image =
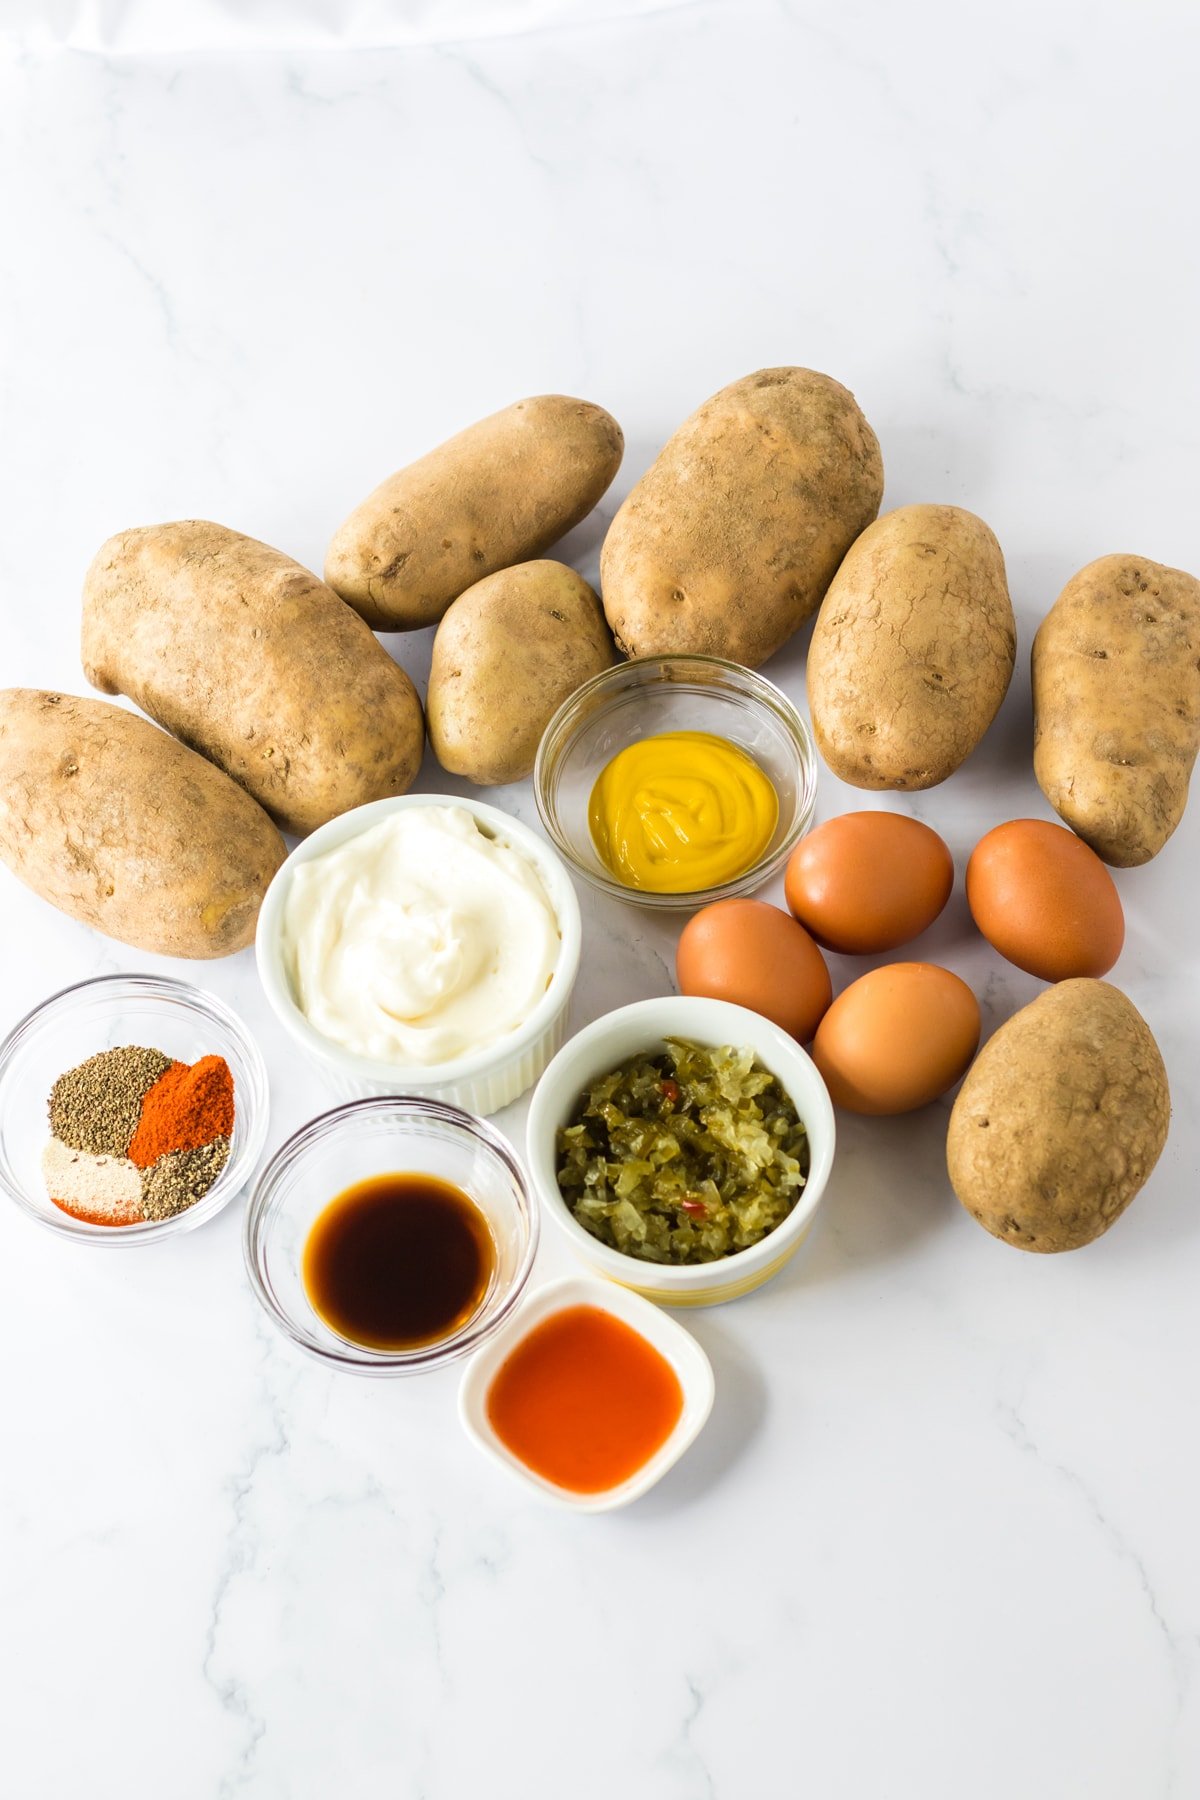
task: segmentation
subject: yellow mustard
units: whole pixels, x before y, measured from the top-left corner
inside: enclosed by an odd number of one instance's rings
[[[748,754],[721,736],[703,732],[681,731],[653,735],[626,747],[610,760],[596,780],[589,803],[589,824],[598,855],[615,876],[627,886],[659,893],[687,893],[723,884],[746,872],[760,857],[772,839],[778,816],[778,795],[765,773]]]

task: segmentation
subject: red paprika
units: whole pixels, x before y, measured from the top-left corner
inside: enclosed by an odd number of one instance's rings
[[[231,1136],[234,1120],[233,1078],[226,1061],[212,1054],[192,1065],[173,1063],[149,1089],[144,1097],[139,1121],[127,1154],[138,1168],[147,1168],[165,1154],[204,1147],[218,1137]]]

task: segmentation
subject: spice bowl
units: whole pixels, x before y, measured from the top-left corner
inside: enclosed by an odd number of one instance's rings
[[[708,1356],[690,1333],[658,1307],[614,1283],[574,1275],[550,1283],[534,1292],[510,1323],[470,1360],[459,1387],[459,1418],[468,1436],[485,1455],[544,1497],[577,1512],[593,1513],[617,1508],[633,1502],[656,1484],[691,1446],[709,1418],[716,1388]],[[577,1306],[597,1310],[633,1329],[668,1365],[678,1382],[682,1403],[676,1421],[656,1450],[629,1477],[599,1491],[576,1491],[548,1479],[515,1455],[490,1417],[489,1396],[501,1368],[536,1328],[555,1316]]]
[[[610,896],[642,906],[676,911],[751,892],[777,872],[814,820],[818,763],[809,727],[783,692],[753,671],[723,659],[697,655],[666,655],[620,662],[591,678],[563,702],[548,724],[539,743],[533,778],[538,813],[549,838],[571,869],[593,887]],[[721,737],[750,756],[769,778],[778,798],[778,819],[766,848],[750,867],[722,884],[684,893],[632,888],[617,878],[602,862],[591,835],[588,806],[598,776],[617,753],[653,734],[680,731],[702,732]]]
[[[0,1044],[0,1188],[35,1221],[74,1241],[110,1248],[141,1246],[199,1227],[219,1213],[248,1182],[261,1155],[268,1124],[268,1080],[259,1048],[235,1014],[221,1000],[186,982],[152,975],[113,975],[91,979],[54,994],[25,1017]],[[153,1046],[179,1062],[192,1063],[212,1054],[225,1059],[233,1077],[235,1114],[228,1159],[212,1187],[190,1207],[165,1219],[114,1225],[88,1223],[59,1209],[47,1194],[40,1161],[50,1135],[47,1110],[48,1095],[58,1077],[95,1053],[125,1045]]]
[[[551,1062],[533,1094],[527,1122],[527,1161],[543,1214],[593,1269],[650,1300],[669,1306],[705,1306],[739,1298],[775,1276],[798,1250],[813,1223],[834,1163],[835,1121],[829,1094],[813,1061],[793,1038],[763,1016],[731,1003],[697,996],[667,996],[636,1002],[602,1016],[576,1034]],[[718,1260],[680,1265],[643,1260],[598,1240],[572,1215],[559,1188],[557,1138],[587,1088],[635,1055],[661,1053],[670,1037],[706,1045],[750,1048],[791,1099],[808,1138],[809,1162],[806,1183],[785,1219],[756,1243]]]
[[[530,1274],[538,1242],[538,1217],[519,1160],[505,1138],[485,1121],[454,1106],[407,1095],[354,1100],[310,1121],[280,1147],[259,1174],[245,1216],[243,1248],[252,1289],[272,1322],[295,1347],[327,1365],[363,1375],[390,1376],[423,1373],[471,1353],[498,1331],[515,1309]],[[310,1301],[302,1272],[305,1246],[316,1220],[339,1194],[370,1179],[400,1174],[431,1177],[461,1190],[484,1215],[496,1251],[487,1284],[471,1315],[451,1335],[413,1349],[378,1351],[342,1336],[323,1319]]]

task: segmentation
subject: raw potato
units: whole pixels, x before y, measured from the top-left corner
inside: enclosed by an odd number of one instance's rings
[[[1111,554],[1088,565],[1069,581],[1037,633],[1032,654],[1035,774],[1045,796],[1063,819],[1106,863],[1121,867],[1140,865],[1155,856],[1176,828],[1186,806],[1189,780],[1200,744],[1200,581],[1181,571],[1133,556]]]
[[[105,702],[38,690],[10,689],[0,693],[0,859],[35,893],[79,921],[141,950],[188,958],[216,958],[251,944],[263,894],[285,855],[285,845],[263,809],[220,770],[145,720]]]
[[[911,505],[885,514],[854,543],[831,584],[814,628],[807,664],[810,710],[817,746],[835,776],[866,789],[925,789],[946,780],[974,750],[998,711],[1011,679],[1015,654],[1015,625],[1000,546],[985,522],[961,508],[939,505]]]
[[[598,598],[583,577],[561,563],[542,559],[498,572],[471,587],[450,606],[435,635],[427,699],[429,739],[443,768],[483,786],[519,781],[532,771],[541,734],[556,708],[585,681],[617,660]]]
[[[709,400],[681,426],[621,506],[605,539],[601,562],[603,605],[620,649],[635,657],[675,653],[708,653],[754,667],[769,658],[817,608],[850,543],[879,513],[884,472],[877,439],[849,391],[829,377],[806,369],[786,367],[761,370],[730,385]]]
[[[1166,1142],[1171,1102],[1165,1069],[1152,1033],[1133,1005],[1115,986],[1083,977],[1058,983],[1016,1014],[989,1040],[969,1072],[952,1109],[947,1142],[948,1173],[960,1202],[990,1233],[1030,1252],[1054,1252],[1084,1246],[1107,1230],[1146,1182]]]
[[[233,777],[286,829],[304,834],[350,808],[408,790],[420,767],[424,738],[422,707],[411,682],[354,612],[314,575],[275,549],[214,523],[186,521],[126,531],[102,545],[85,579],[82,648],[86,676],[101,692],[126,694],[154,718]]]
[[[437,623],[450,603],[477,581],[499,570],[540,556],[595,508],[620,466],[625,441],[618,423],[600,406],[558,394],[524,399],[476,423],[385,480],[346,519],[331,539],[324,579],[375,628],[409,630]]]

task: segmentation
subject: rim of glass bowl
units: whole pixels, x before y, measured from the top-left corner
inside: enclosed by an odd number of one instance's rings
[[[783,864],[811,824],[816,806],[817,764],[813,734],[792,702],[777,686],[750,669],[726,659],[707,655],[683,653],[628,659],[599,672],[571,694],[553,714],[539,741],[533,777],[535,802],[543,828],[572,871],[596,889],[618,900],[661,910],[697,909],[721,899],[742,895],[765,883]],[[627,696],[615,704],[635,704],[642,693],[661,682],[701,692],[718,684],[688,683],[683,671],[687,668],[720,673],[741,700],[765,708],[781,724],[794,749],[801,774],[800,791],[792,823],[780,843],[739,876],[723,884],[689,892],[659,893],[630,887],[584,862],[577,854],[560,825],[551,787],[551,774],[575,735],[579,714],[590,699],[607,688],[619,689],[634,674]],[[639,670],[653,678],[638,683]]]
[[[526,1287],[538,1246],[541,1214],[514,1148],[487,1121],[448,1103],[411,1095],[369,1096],[342,1104],[307,1122],[278,1148],[258,1175],[245,1212],[242,1244],[246,1268],[255,1297],[280,1332],[300,1350],[328,1365],[370,1375],[416,1373],[459,1359],[488,1340],[512,1314]],[[380,1352],[346,1342],[324,1343],[297,1323],[278,1301],[258,1254],[272,1205],[284,1178],[312,1145],[334,1134],[348,1119],[370,1113],[442,1122],[484,1144],[503,1164],[513,1180],[528,1227],[528,1241],[508,1292],[490,1316],[477,1316],[460,1334],[410,1352]]]
[[[86,979],[61,990],[39,1003],[14,1026],[0,1045],[0,1091],[9,1068],[34,1031],[52,1012],[69,1013],[69,1004],[86,991],[124,988],[135,998],[168,998],[216,1022],[237,1041],[249,1071],[250,1094],[241,1102],[247,1122],[245,1140],[205,1196],[188,1209],[169,1218],[115,1227],[82,1221],[65,1212],[55,1217],[30,1201],[10,1165],[4,1143],[0,1137],[0,1187],[29,1216],[47,1229],[74,1240],[115,1248],[142,1245],[197,1228],[220,1212],[252,1178],[266,1139],[270,1091],[264,1059],[258,1045],[236,1013],[215,995],[177,978],[152,975],[111,974]]]

